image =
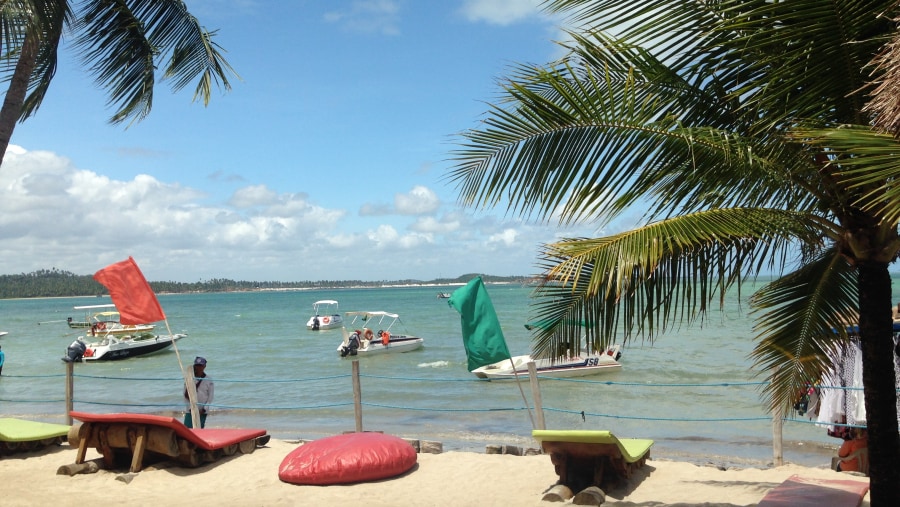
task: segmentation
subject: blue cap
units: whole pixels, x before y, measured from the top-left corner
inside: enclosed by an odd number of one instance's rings
[[[194,361],[194,365],[201,365],[205,366],[207,364],[207,360],[204,358],[199,356],[197,357],[196,357]]]

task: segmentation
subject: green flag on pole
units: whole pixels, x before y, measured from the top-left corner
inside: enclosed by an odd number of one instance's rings
[[[461,316],[461,326],[464,345],[468,359],[468,370],[471,371],[482,366],[488,365],[511,357],[506,344],[495,310],[481,278],[477,276],[465,286],[454,291],[448,300],[448,304],[457,310]]]

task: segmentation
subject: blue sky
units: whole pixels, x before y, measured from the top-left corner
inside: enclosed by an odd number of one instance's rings
[[[261,281],[429,279],[475,273],[502,275],[533,275],[539,245],[559,237],[596,233],[588,226],[567,230],[506,215],[504,208],[477,210],[459,208],[456,190],[446,179],[458,132],[475,127],[498,95],[497,81],[517,63],[544,64],[560,56],[561,24],[540,11],[540,0],[280,0],[187,0],[188,7],[227,52],[225,56],[240,76],[229,93],[216,93],[208,108],[192,101],[192,86],[173,94],[165,81],[157,85],[151,115],[129,128],[110,125],[106,96],[79,65],[77,54],[67,45],[56,77],[38,114],[17,127],[0,173],[0,250],[0,275],[55,268],[85,275],[132,255],[150,280],[193,281],[212,278]]]

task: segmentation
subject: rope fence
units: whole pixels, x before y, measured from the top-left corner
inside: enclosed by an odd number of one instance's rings
[[[66,415],[75,405],[88,406],[181,411],[185,406],[179,402],[155,403],[145,399],[109,400],[112,390],[95,387],[105,381],[114,382],[119,386],[147,382],[181,385],[183,377],[126,377],[72,373],[69,379],[66,374],[8,375],[3,376],[4,382],[23,382],[23,388],[6,390],[23,393],[23,396],[1,396],[0,400],[3,404],[54,405],[53,411]],[[676,416],[664,417],[578,410],[564,407],[544,406],[540,409],[546,412],[622,420],[638,420],[658,422],[723,423],[743,421],[764,421],[773,419],[770,413],[752,417],[698,417]],[[541,380],[562,383],[603,386],[607,388],[666,389],[729,388],[764,387],[768,382],[659,383],[625,382],[576,378],[556,378],[536,376]],[[377,390],[366,394],[369,400],[359,400],[358,406],[415,412],[455,413],[463,412],[480,413],[504,411],[510,412],[528,410],[525,405],[480,408],[420,406],[379,402]],[[285,398],[278,390],[290,386],[285,392],[294,392],[294,386],[312,383],[333,382],[352,378],[352,373],[315,377],[283,379],[234,379],[215,377],[216,384],[230,384],[265,385],[272,388],[270,399],[277,400]],[[301,411],[353,406],[351,400],[331,403],[244,405],[213,403],[212,408],[222,410],[266,411]],[[30,398],[26,395],[29,379],[64,378],[73,384],[73,394],[67,398],[52,397]],[[483,383],[484,379],[435,378],[383,375],[361,374],[364,384],[371,384],[370,380],[390,381],[393,385],[406,382],[417,383]],[[797,424],[824,424],[814,420],[785,416],[782,421]],[[824,385],[815,385],[816,388],[853,390],[858,388]],[[132,392],[127,388],[116,387],[120,392]],[[855,427],[848,424],[832,423],[829,425]]]

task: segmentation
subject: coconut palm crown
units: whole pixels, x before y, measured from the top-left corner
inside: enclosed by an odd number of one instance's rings
[[[503,206],[518,216],[570,223],[592,221],[601,229],[628,210],[647,210],[642,223],[629,231],[596,238],[567,238],[541,247],[538,263],[543,281],[534,292],[534,318],[553,323],[535,332],[533,348],[537,354],[563,350],[567,341],[601,351],[614,340],[654,339],[675,325],[704,320],[713,306],[740,292],[743,279],[771,273],[774,279],[749,297],[757,343],[752,355],[755,369],[769,381],[763,392],[773,412],[785,414],[806,382],[819,380],[831,367],[835,351],[849,342],[847,323],[859,324],[869,445],[872,505],[900,505],[900,446],[895,368],[898,358],[892,333],[890,265],[898,259],[900,208],[900,145],[891,134],[877,131],[867,102],[883,67],[871,63],[896,33],[897,0],[862,2],[847,0],[695,1],[550,0],[547,10],[568,15],[573,27],[565,58],[545,66],[517,65],[502,84],[502,99],[492,106],[479,128],[462,133],[448,179],[457,185],[462,204],[477,208]]]
[[[208,104],[214,85],[230,90],[229,76],[237,76],[221,54],[221,49],[213,40],[214,33],[203,28],[182,0],[88,0],[76,3],[69,0],[0,0],[0,78],[9,83],[0,112],[0,164],[11,139],[16,123],[36,113],[46,94],[56,71],[60,46],[65,35],[73,37],[73,46],[85,67],[95,78],[96,84],[108,92],[109,104],[114,110],[110,123],[137,122],[148,115],[152,107],[154,87],[158,78],[168,80],[172,88],[177,91],[196,80],[193,99]]]

